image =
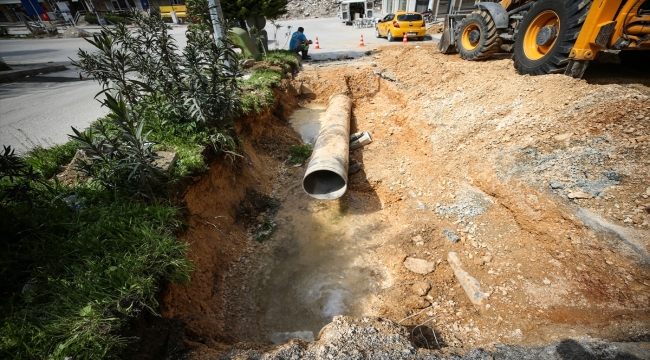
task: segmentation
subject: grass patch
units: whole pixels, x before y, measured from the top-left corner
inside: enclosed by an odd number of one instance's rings
[[[0,237],[3,248],[0,254],[0,274],[3,280],[0,307],[1,320],[0,337],[0,353],[11,358],[94,359],[117,354],[128,342],[118,334],[127,318],[135,316],[144,309],[154,311],[158,304],[155,297],[161,280],[188,281],[192,265],[185,257],[187,244],[177,241],[173,234],[182,227],[180,212],[168,203],[160,201],[148,204],[124,197],[119,197],[86,185],[72,189],[54,185],[50,187],[34,186],[31,204],[19,201],[4,202],[0,208]]]
[[[62,145],[56,145],[50,148],[37,147],[27,153],[25,158],[25,162],[33,167],[37,172],[41,173],[44,178],[49,179],[58,173],[62,171],[64,167],[68,165],[74,156],[77,150],[76,142],[70,141]]]
[[[208,135],[206,131],[197,129],[196,123],[192,122],[187,122],[183,123],[181,119],[171,112],[156,112],[150,111],[145,114],[147,119],[145,126],[145,130],[150,132],[149,139],[158,144],[155,149],[158,150],[175,152],[178,156],[178,160],[171,175],[172,179],[201,173],[207,170],[207,164],[205,164],[202,153],[208,144]]]
[[[284,72],[290,73],[298,68],[299,63],[294,52],[287,50],[274,50],[268,52],[265,61],[271,66],[277,66],[281,67]]]
[[[309,144],[302,145],[294,145],[289,147],[289,151],[291,156],[289,161],[294,164],[301,164],[305,162],[311,155],[313,150],[312,146]]]
[[[265,68],[260,68],[253,73],[250,78],[240,80],[240,87],[243,94],[241,101],[242,112],[245,114],[259,113],[273,105],[275,101],[275,97],[272,88],[280,85],[283,75],[282,71]]]
[[[256,65],[256,69],[249,79],[239,79],[239,84],[243,94],[241,99],[242,111],[245,114],[259,113],[273,105],[275,98],[272,88],[281,86],[284,74],[293,72],[299,65],[298,60],[293,52],[285,50],[274,50],[268,52],[265,60]]]

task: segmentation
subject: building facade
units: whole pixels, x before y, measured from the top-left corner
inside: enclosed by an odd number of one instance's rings
[[[382,0],[382,12],[385,14],[393,13],[399,10],[420,12],[424,12],[428,9],[432,9],[436,0]]]

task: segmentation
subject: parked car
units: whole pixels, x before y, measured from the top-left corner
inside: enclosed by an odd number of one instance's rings
[[[417,38],[417,40],[423,40],[426,33],[426,27],[421,13],[415,12],[406,12],[401,10],[387,15],[377,23],[375,33],[376,37],[386,37],[390,41],[403,38],[405,34],[409,38]]]

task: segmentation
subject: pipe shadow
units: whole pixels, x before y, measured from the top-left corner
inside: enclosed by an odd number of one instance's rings
[[[382,210],[382,203],[372,184],[368,181],[365,170],[363,167],[364,147],[350,151],[350,168],[361,167],[359,170],[352,174],[349,174],[348,181],[348,191],[347,196],[348,204],[348,213],[353,214],[367,214],[376,212]],[[350,133],[369,130],[370,129],[363,129],[359,130],[356,124],[356,119],[353,112],[350,122]],[[371,147],[373,143],[366,145]]]

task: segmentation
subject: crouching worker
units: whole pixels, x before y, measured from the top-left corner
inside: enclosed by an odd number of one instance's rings
[[[307,39],[303,33],[305,28],[299,27],[297,31],[292,34],[289,46],[291,50],[297,53],[301,53],[302,59],[307,60],[312,59],[308,54],[309,45],[312,44],[312,41]]]

